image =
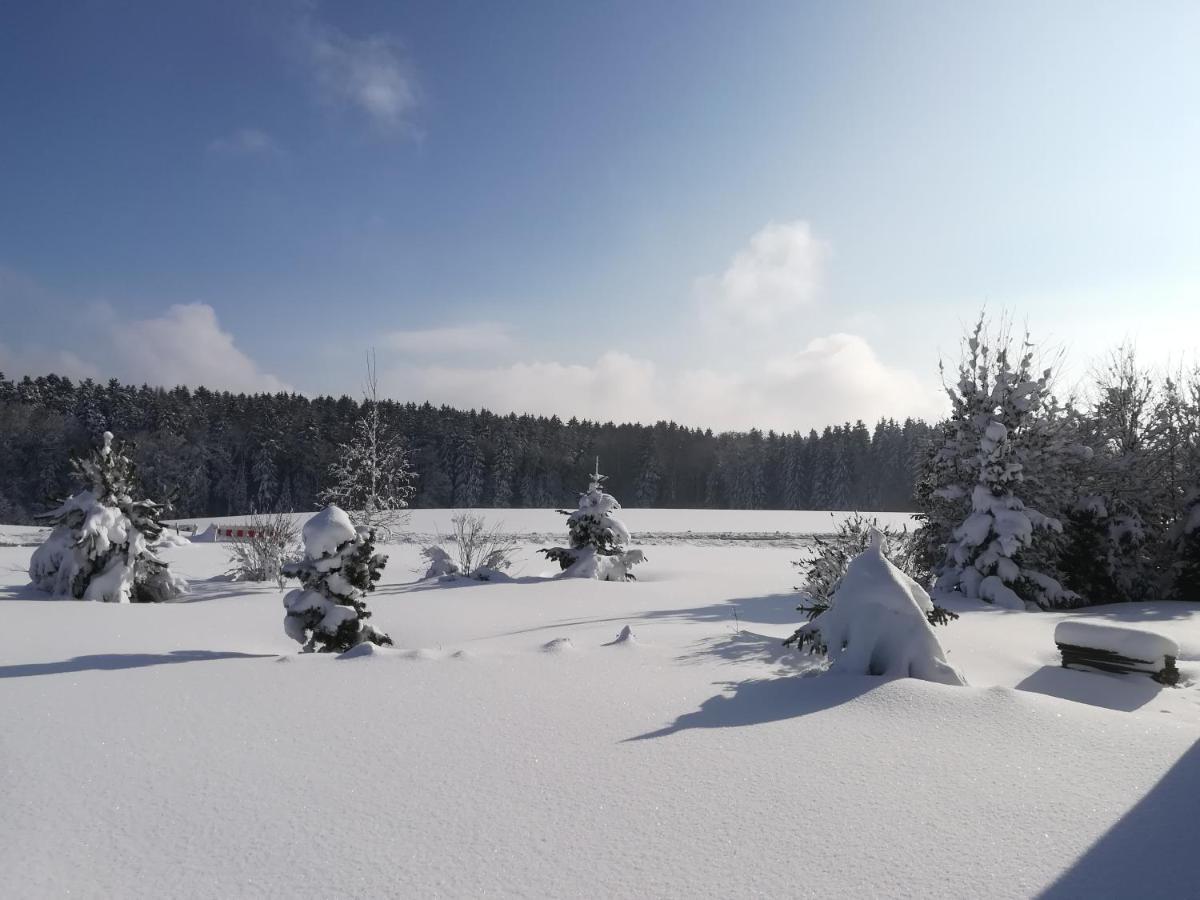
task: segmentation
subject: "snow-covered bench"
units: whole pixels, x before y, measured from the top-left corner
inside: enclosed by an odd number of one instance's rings
[[[1173,640],[1151,632],[1084,622],[1064,621],[1055,626],[1055,641],[1062,654],[1062,667],[1076,666],[1116,673],[1138,673],[1147,674],[1160,683],[1171,685],[1178,683],[1179,673],[1175,664],[1179,653],[1178,646]]]

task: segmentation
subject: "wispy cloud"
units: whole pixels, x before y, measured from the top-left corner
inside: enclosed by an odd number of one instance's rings
[[[466,325],[415,330],[398,330],[383,335],[382,345],[405,354],[423,354],[432,355],[465,352],[471,353],[492,352],[509,349],[513,344],[510,326],[494,322],[481,322]]]
[[[798,220],[784,223],[770,223],[751,237],[747,246],[736,254],[722,274],[702,277],[695,283],[695,292],[706,314],[719,321],[738,320],[760,325],[767,324],[790,312],[806,307],[817,299],[823,282],[825,266],[831,253],[831,245],[816,236],[809,223]]]
[[[254,128],[242,128],[228,135],[216,138],[209,142],[207,149],[209,153],[220,156],[275,156],[281,153],[282,149],[276,140],[264,131]]]
[[[395,134],[411,134],[416,132],[410,117],[419,100],[419,91],[415,74],[399,40],[391,34],[379,33],[357,38],[310,15],[300,19],[296,32],[299,55],[308,69],[319,98],[331,106],[350,109],[364,116],[380,132]]]

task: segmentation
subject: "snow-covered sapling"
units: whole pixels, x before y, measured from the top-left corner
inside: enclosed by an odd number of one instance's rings
[[[624,549],[631,538],[628,528],[613,514],[621,508],[615,497],[603,491],[602,485],[605,477],[599,474],[598,460],[596,471],[591,477],[588,490],[581,495],[578,507],[574,512],[560,511],[568,516],[569,547],[553,547],[540,550],[550,560],[558,562],[562,570],[561,577],[575,577],[614,581],[637,580],[631,570],[633,566],[645,561],[645,557],[640,549]]]
[[[828,608],[803,625],[783,643],[827,655],[830,661],[829,671],[845,674],[911,677],[947,684],[966,684],[962,675],[947,662],[944,652],[929,622],[934,607],[927,593],[885,557],[882,533],[872,529],[869,546],[849,563]]]
[[[170,572],[168,565],[149,548],[162,536],[162,506],[150,500],[133,500],[137,473],[123,443],[114,444],[113,434],[105,431],[101,445],[84,457],[72,457],[72,471],[87,487],[67,499],[55,509],[39,517],[53,527],[49,537],[31,556],[29,575],[35,586],[55,596],[107,602],[162,602],[187,592],[187,582]]]
[[[409,501],[414,491],[415,476],[402,435],[385,421],[379,395],[373,351],[368,361],[366,384],[361,416],[354,422],[351,439],[340,445],[328,472],[328,485],[318,495],[321,502],[340,506],[347,510],[355,523],[374,529],[386,538],[404,521]]]
[[[300,579],[302,587],[288,592],[284,598],[286,634],[304,646],[303,651],[343,652],[363,643],[392,645],[390,637],[365,621],[372,615],[365,602],[366,594],[373,591],[387,561],[386,555],[375,552],[375,535],[372,529],[354,526],[347,514],[337,506],[329,506],[309,519],[302,532],[305,549],[304,559],[284,566],[284,575]]]

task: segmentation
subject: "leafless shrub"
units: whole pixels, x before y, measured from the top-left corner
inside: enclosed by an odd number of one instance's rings
[[[481,516],[467,512],[461,512],[451,517],[451,529],[449,535],[439,535],[439,547],[427,548],[426,555],[432,561],[429,551],[454,546],[446,555],[454,554],[454,564],[460,573],[476,578],[482,569],[503,572],[512,567],[512,555],[520,545],[503,531],[503,522],[489,523]]]
[[[253,536],[228,545],[230,567],[226,574],[233,581],[275,581],[281,589],[287,584],[281,570],[284,564],[300,554],[299,528],[292,516],[285,513],[253,515],[245,527]]]

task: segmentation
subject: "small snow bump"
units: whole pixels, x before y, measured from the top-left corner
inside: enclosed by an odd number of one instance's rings
[[[353,659],[371,657],[383,656],[385,652],[384,649],[370,642],[364,642],[342,653],[337,655],[337,659]]]
[[[575,649],[573,643],[569,637],[562,637],[551,640],[542,645],[543,652],[552,653],[556,653],[573,650]]]
[[[629,625],[625,625],[615,639],[604,646],[628,645],[629,646],[636,645],[639,641]]]

